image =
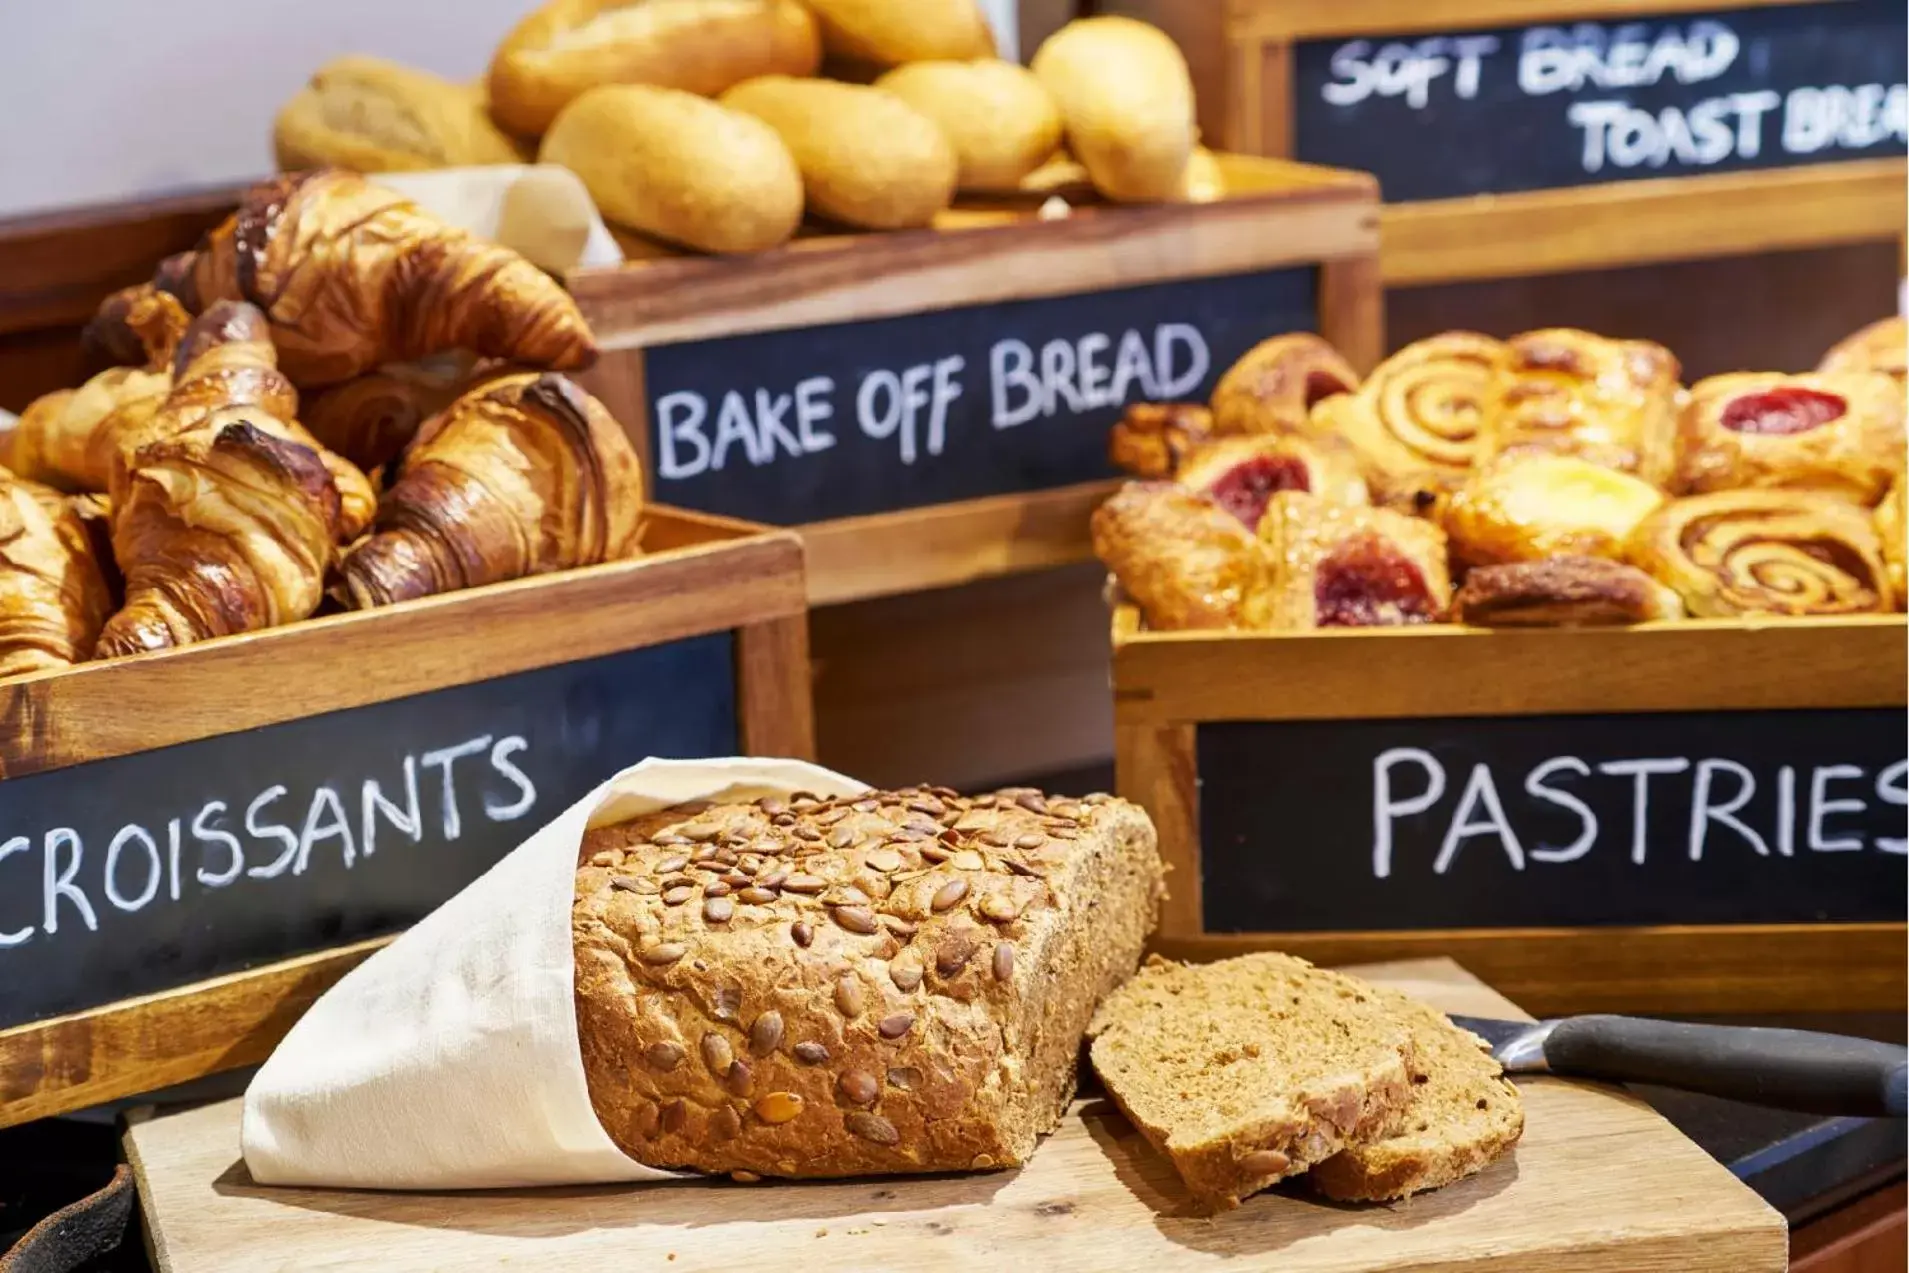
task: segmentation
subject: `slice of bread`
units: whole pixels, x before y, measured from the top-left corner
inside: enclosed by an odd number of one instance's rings
[[[1415,1049],[1412,1071],[1413,1097],[1405,1112],[1404,1126],[1393,1135],[1365,1144],[1352,1145],[1312,1169],[1311,1184],[1325,1196],[1349,1202],[1395,1199],[1442,1186],[1479,1171],[1511,1149],[1521,1135],[1525,1121],[1520,1096],[1480,1038],[1455,1026],[1439,1012],[1396,992],[1374,988],[1382,1003],[1410,1029]]]
[[[1155,957],[1102,1005],[1089,1029],[1093,1065],[1117,1105],[1177,1170],[1198,1204],[1207,1211],[1231,1210],[1244,1197],[1333,1156],[1350,1144],[1368,1143],[1398,1131],[1413,1090],[1413,1034],[1372,985],[1286,956],[1266,952],[1203,965],[1182,965]]]

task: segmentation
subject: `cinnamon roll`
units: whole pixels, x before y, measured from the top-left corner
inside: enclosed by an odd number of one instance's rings
[[[1209,408],[1194,404],[1172,403],[1138,403],[1129,405],[1111,431],[1109,441],[1109,458],[1114,466],[1138,478],[1153,480],[1173,478],[1189,452],[1214,437],[1213,414]]]
[[[1450,539],[1454,560],[1471,567],[1569,554],[1618,559],[1637,524],[1666,500],[1662,490],[1636,477],[1573,456],[1544,453],[1515,453],[1475,473],[1465,484],[1440,503],[1437,516]]]
[[[1866,326],[1835,345],[1823,358],[1817,370],[1827,373],[1870,371],[1891,375],[1901,384],[1909,374],[1909,324],[1900,316],[1891,316]]]
[[[1352,451],[1337,438],[1308,439],[1290,436],[1264,435],[1221,438],[1196,449],[1181,465],[1179,483],[1206,494],[1250,530],[1256,529],[1273,494],[1287,490],[1310,492],[1334,503],[1367,504],[1367,489]]]
[[[1558,328],[1524,333],[1509,339],[1505,374],[1497,380],[1480,446],[1480,462],[1524,449],[1570,453],[1663,486],[1672,467],[1680,366],[1669,350],[1651,342],[1613,340],[1575,329]]]
[[[1408,345],[1376,368],[1355,393],[1321,401],[1312,418],[1312,432],[1338,432],[1359,455],[1376,498],[1404,503],[1419,489],[1464,477],[1475,457],[1478,433],[1507,353],[1501,342],[1474,333],[1452,332]]]
[[[1682,618],[1685,610],[1679,595],[1633,566],[1599,557],[1563,556],[1540,560],[1511,562],[1481,567],[1468,572],[1455,598],[1456,616],[1464,624],[1499,627],[1614,626]]]
[[[1905,578],[1905,480],[1899,475],[1874,512],[1874,522],[1896,609],[1903,609],[1909,596],[1909,582]]]
[[[1329,343],[1316,334],[1302,332],[1275,336],[1250,349],[1221,376],[1210,399],[1216,431],[1226,434],[1245,434],[1305,431],[1311,410],[1322,401],[1353,391],[1360,384],[1356,372]]]
[[[1338,627],[1397,626],[1438,622],[1445,618],[1452,600],[1444,534],[1432,523],[1382,508],[1340,506],[1301,492],[1280,492],[1273,497],[1258,533],[1270,552],[1271,586],[1246,605],[1247,626],[1292,630]]]
[[[1207,496],[1169,482],[1129,482],[1097,509],[1090,524],[1095,552],[1142,611],[1150,627],[1161,630],[1241,627],[1249,601],[1263,589],[1266,575],[1263,549],[1247,528]]]
[[[1693,385],[1678,428],[1676,481],[1678,489],[1694,493],[1746,487],[1819,489],[1872,505],[1903,466],[1905,440],[1902,384],[1879,372],[1853,371],[1821,374],[1736,373],[1711,377]]]
[[[1751,489],[1697,495],[1669,502],[1639,524],[1630,547],[1631,561],[1676,591],[1694,616],[1710,617],[1758,614],[1797,616],[1863,613],[1890,610],[1893,594],[1870,511],[1833,495],[1807,491]]]

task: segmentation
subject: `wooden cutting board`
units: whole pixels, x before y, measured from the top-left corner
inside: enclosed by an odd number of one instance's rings
[[[1173,1171],[1103,1098],[1081,1100],[1021,1171],[958,1176],[743,1185],[723,1181],[430,1195],[262,1188],[252,1184],[238,1155],[240,1102],[230,1101],[132,1123],[125,1146],[137,1176],[154,1258],[162,1273],[376,1269],[383,1273],[500,1269],[724,1271],[785,1269],[1106,1271],[1277,1268],[1283,1273],[1518,1271],[1522,1273],[1761,1273],[1785,1268],[1788,1237],[1782,1217],[1642,1102],[1614,1089],[1550,1079],[1523,1081],[1528,1130],[1515,1153],[1469,1181],[1390,1207],[1322,1203],[1291,1183],[1215,1220],[1191,1217]],[[1512,1005],[1447,960],[1374,965],[1357,971],[1451,1011],[1499,1017],[1518,1015]]]

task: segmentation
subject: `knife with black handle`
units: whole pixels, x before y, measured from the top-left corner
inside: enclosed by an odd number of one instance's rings
[[[1846,1036],[1778,1028],[1696,1024],[1614,1015],[1588,1015],[1535,1022],[1513,1022],[1453,1015],[1452,1022],[1484,1039],[1508,1073],[1549,1073],[1624,1083],[1649,1083],[1785,1110],[1856,1117],[1904,1117],[1908,1103],[1909,1051],[1900,1046]]]

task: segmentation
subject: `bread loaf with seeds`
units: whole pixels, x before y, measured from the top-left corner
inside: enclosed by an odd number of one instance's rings
[[[1072,1098],[1081,1037],[1100,1000],[1134,971],[1165,889],[1154,829],[1139,807],[1102,795],[1070,800],[1019,788],[967,799],[943,788],[915,788],[825,800],[800,794],[745,804],[676,807],[588,833],[582,848],[573,913],[577,1011],[583,1061],[594,1109],[607,1132],[630,1157],[657,1167],[795,1177],[1003,1168],[1023,1163]]]

